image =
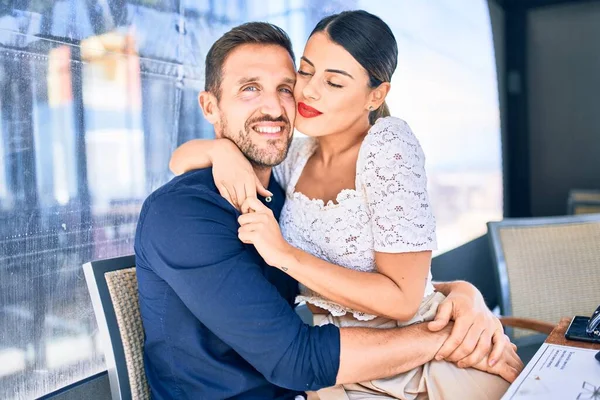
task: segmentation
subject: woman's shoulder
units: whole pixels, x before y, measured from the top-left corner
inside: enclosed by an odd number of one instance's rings
[[[370,128],[365,140],[373,141],[382,140],[386,140],[390,142],[394,142],[399,140],[412,142],[417,140],[410,127],[406,121],[397,117],[389,116],[377,119],[374,125]]]
[[[303,136],[294,136],[288,150],[287,156],[283,163],[287,165],[285,166],[290,169],[294,169],[298,165],[311,156],[317,143],[315,138],[310,137],[302,135]]]
[[[370,129],[364,140],[362,155],[366,156],[370,153],[396,154],[397,152],[422,154],[422,150],[419,141],[406,121],[400,118],[390,116],[378,119]]]
[[[294,136],[288,150],[287,155],[283,162],[273,169],[276,179],[282,187],[287,188],[293,176],[296,172],[297,167],[303,164],[304,160],[310,156],[314,150],[314,146],[316,146],[316,141],[314,138],[305,136]]]
[[[293,137],[292,142],[289,148],[288,153],[288,157],[292,156],[296,157],[300,156],[305,153],[310,153],[313,147],[316,143],[315,138],[303,135],[298,135]]]
[[[377,119],[375,123],[372,127],[371,130],[387,126],[394,126],[401,127],[408,126],[407,122],[404,120],[398,117],[392,116],[385,116],[387,117],[382,117]]]

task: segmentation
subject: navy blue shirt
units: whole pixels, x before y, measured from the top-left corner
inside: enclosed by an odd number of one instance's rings
[[[293,399],[297,393],[334,385],[339,366],[340,344],[339,330],[335,326],[313,327],[304,324],[291,307],[298,290],[297,282],[279,270],[267,265],[252,245],[243,244],[237,237],[239,212],[220,196],[214,184],[211,168],[190,172],[175,178],[149,196],[142,207],[135,239],[135,248],[141,312],[145,333],[145,369],[154,399]],[[284,201],[284,192],[272,178],[268,188],[274,194],[272,202],[266,203],[278,218]]]

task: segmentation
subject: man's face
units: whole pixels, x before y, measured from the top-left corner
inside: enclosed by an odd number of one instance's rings
[[[238,47],[229,54],[223,66],[220,99],[218,103],[219,119],[215,124],[216,137],[226,137],[233,141],[253,164],[257,166],[269,167],[279,164],[284,160],[291,141],[296,108],[293,93],[295,78],[294,64],[288,52],[282,46],[272,45],[247,44]]]

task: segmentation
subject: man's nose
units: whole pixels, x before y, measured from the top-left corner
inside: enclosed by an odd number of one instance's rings
[[[283,108],[279,94],[278,92],[273,94],[265,94],[263,97],[263,102],[260,110],[262,114],[272,116],[273,118],[277,118],[281,116],[283,112]]]

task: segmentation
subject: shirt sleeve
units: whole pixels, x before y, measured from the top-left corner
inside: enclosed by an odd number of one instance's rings
[[[259,257],[250,245],[245,245],[238,240],[236,215],[220,206],[217,200],[195,194],[180,193],[176,195],[166,194],[154,200],[143,219],[144,229],[141,239],[143,251],[159,260],[153,268],[158,275],[167,282],[199,321],[207,327],[275,385],[294,390],[315,390],[335,384],[339,366],[340,344],[339,329],[331,325],[323,327],[311,327],[305,325],[272,284],[264,277]]]
[[[358,166],[359,181],[363,187],[371,216],[371,221],[374,238],[374,251],[393,253],[424,251],[437,249],[435,226],[435,220],[427,191],[427,179],[425,169],[425,156],[417,139],[406,122],[397,118],[387,117],[377,121],[366,136],[359,155]]]

